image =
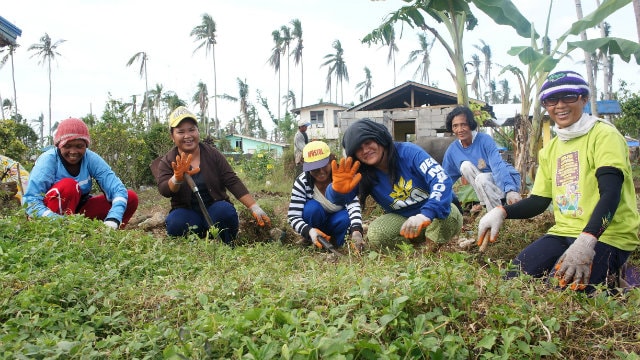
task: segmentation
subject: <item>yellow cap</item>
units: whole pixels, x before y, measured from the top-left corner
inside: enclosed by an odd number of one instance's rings
[[[197,125],[197,120],[196,116],[185,107],[181,106],[172,111],[169,117],[169,124],[171,128],[175,128],[179,125],[181,121],[187,118],[193,119],[193,120]]]
[[[319,141],[313,141],[304,146],[302,154],[304,162],[303,165],[303,171],[309,171],[313,170],[318,169],[327,165],[329,161],[330,157],[331,151],[329,147],[325,142]]]

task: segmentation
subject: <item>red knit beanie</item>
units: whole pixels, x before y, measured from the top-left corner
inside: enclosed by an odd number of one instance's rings
[[[88,128],[85,123],[81,120],[76,118],[69,118],[60,122],[57,129],[56,133],[54,137],[54,145],[59,148],[62,148],[69,141],[77,139],[83,139],[87,144],[87,148],[90,144],[90,137]]]

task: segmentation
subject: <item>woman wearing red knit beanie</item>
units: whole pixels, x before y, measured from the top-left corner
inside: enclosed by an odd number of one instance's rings
[[[32,217],[55,217],[73,214],[82,214],[90,218],[102,220],[107,227],[114,229],[123,228],[136,210],[138,205],[137,193],[127,189],[103,158],[89,149],[91,142],[88,126],[81,120],[74,117],[60,121],[54,139],[55,147],[41,154],[31,172],[23,203],[27,208],[27,214]],[[103,193],[98,195],[91,195],[93,180],[97,182]]]

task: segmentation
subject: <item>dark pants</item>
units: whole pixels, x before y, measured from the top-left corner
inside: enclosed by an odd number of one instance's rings
[[[204,236],[209,227],[201,211],[197,210],[182,208],[178,208],[171,211],[166,218],[166,228],[168,236],[184,236],[191,230],[200,236]],[[207,208],[209,214],[214,224],[220,231],[219,235],[224,243],[231,245],[237,236],[239,228],[239,221],[237,212],[233,205],[226,201],[217,201]]]
[[[546,234],[527,247],[517,256],[513,263],[521,271],[510,271],[506,277],[515,277],[521,272],[535,277],[552,276],[555,272],[553,268],[558,260],[575,240],[575,238]],[[616,274],[620,268],[626,261],[631,253],[598,241],[595,246],[595,255],[593,261],[589,284],[605,284],[608,275]],[[585,292],[590,293],[596,289],[590,285],[586,287]],[[613,286],[616,284],[609,284],[608,285]]]
[[[334,213],[327,213],[318,201],[312,199],[306,202],[303,209],[303,220],[312,227],[319,229],[326,234],[331,237],[331,241],[337,248],[344,245],[346,233],[350,225],[350,220],[346,208]]]

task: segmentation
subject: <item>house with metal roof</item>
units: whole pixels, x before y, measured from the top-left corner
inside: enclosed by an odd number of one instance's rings
[[[341,131],[345,130],[352,123],[362,118],[369,118],[386,126],[396,141],[414,141],[424,138],[442,136],[446,131],[445,123],[447,114],[458,105],[457,94],[413,81],[408,81],[402,84],[350,108],[339,114]],[[478,103],[491,113],[492,109],[484,101],[469,99],[473,103]]]
[[[18,36],[21,36],[22,30],[17,27],[1,16],[0,17],[0,47],[10,46],[11,45],[16,45],[16,40]]]

